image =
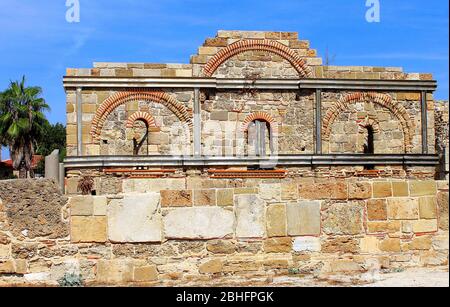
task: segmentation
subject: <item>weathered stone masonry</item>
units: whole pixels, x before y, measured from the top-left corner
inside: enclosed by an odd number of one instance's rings
[[[364,272],[368,270],[448,264],[448,183],[439,161],[442,140],[448,147],[448,137],[442,128],[448,121],[448,104],[435,103],[432,95],[437,85],[430,74],[406,73],[395,67],[351,67],[325,66],[309,43],[292,32],[219,31],[216,37],[207,39],[188,64],[96,63],[90,69],[68,69],[64,81],[67,98],[67,147],[65,196],[59,194],[53,182],[0,182],[0,283],[40,282],[53,285],[68,272],[80,273],[87,284],[180,285],[212,282],[234,277],[245,281],[254,276],[269,276],[291,272],[322,274],[341,272]],[[79,179],[88,175],[94,178],[93,195],[81,196],[77,188]],[[28,197],[13,196],[15,188]]]

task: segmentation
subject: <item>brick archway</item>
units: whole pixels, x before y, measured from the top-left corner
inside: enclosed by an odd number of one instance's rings
[[[253,39],[243,40],[234,43],[222,49],[210,59],[204,67],[203,71],[206,76],[211,77],[218,68],[222,64],[230,58],[244,52],[253,50],[270,52],[280,56],[289,62],[297,71],[301,77],[309,77],[313,74],[306,62],[297,52],[282,44],[276,41],[271,40]]]
[[[110,114],[119,106],[131,101],[137,101],[142,100],[147,101],[151,101],[162,104],[174,113],[182,122],[186,122],[190,126],[192,126],[191,116],[185,106],[169,95],[162,91],[131,90],[117,93],[106,99],[98,109],[92,123],[91,134],[94,142],[98,143],[103,126],[109,114]]]
[[[133,128],[135,121],[140,120],[144,121],[148,126],[150,128],[157,128],[155,121],[153,117],[150,113],[146,112],[135,112],[129,117],[126,124],[126,128]]]
[[[242,131],[245,132],[247,131],[250,124],[252,122],[256,120],[263,120],[269,123],[272,133],[276,135],[278,132],[278,127],[276,122],[274,118],[269,114],[265,112],[259,111],[258,111],[248,115],[244,120],[243,124],[242,125]]]
[[[389,110],[399,121],[402,127],[404,138],[404,146],[407,153],[411,152],[412,148],[412,134],[413,123],[406,109],[402,105],[394,103],[391,97],[386,94],[370,92],[356,92],[342,97],[339,101],[333,104],[327,111],[323,119],[323,135],[322,137],[325,142],[329,142],[333,125],[335,121],[342,112],[348,109],[350,104],[362,101],[366,101],[375,103]]]

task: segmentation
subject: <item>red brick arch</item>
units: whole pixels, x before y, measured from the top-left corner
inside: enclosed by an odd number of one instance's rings
[[[402,105],[393,102],[392,97],[386,94],[371,92],[356,92],[342,97],[339,101],[333,104],[327,111],[323,120],[323,140],[327,142],[330,140],[330,136],[332,131],[332,127],[335,121],[341,113],[348,109],[349,105],[361,101],[366,101],[375,103],[389,110],[399,121],[402,127],[404,138],[405,152],[411,152],[412,148],[412,135],[413,123],[406,109]]]
[[[310,77],[312,73],[305,60],[295,51],[277,41],[261,39],[249,39],[247,40],[242,40],[234,43],[222,49],[208,61],[203,70],[205,75],[211,77],[221,64],[222,64],[230,58],[244,52],[253,50],[260,51],[264,51],[276,54],[287,60],[297,71],[301,77]]]
[[[252,122],[256,120],[263,120],[269,123],[272,133],[276,134],[278,131],[278,129],[276,121],[271,115],[265,112],[259,111],[258,111],[248,115],[245,119],[242,125],[242,131],[245,132],[247,131],[250,124]]]
[[[157,127],[155,121],[153,117],[150,113],[146,112],[135,112],[129,117],[127,121],[126,128],[133,128],[135,121],[140,120],[145,121],[143,122],[147,123],[148,127],[152,127],[155,128]]]
[[[151,101],[163,104],[165,106],[175,114],[182,122],[186,122],[190,126],[192,126],[191,117],[186,107],[171,96],[162,91],[150,91],[137,89],[139,90],[130,90],[122,92],[119,92],[106,99],[98,109],[92,123],[91,134],[95,143],[99,141],[101,132],[104,124],[109,114],[110,114],[119,106],[131,101]]]

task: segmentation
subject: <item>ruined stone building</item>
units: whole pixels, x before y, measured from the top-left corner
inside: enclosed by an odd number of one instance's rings
[[[448,184],[442,151],[448,143],[448,104],[435,102],[433,94],[438,84],[429,73],[408,73],[397,67],[325,66],[309,42],[290,32],[263,32],[219,31],[216,37],[207,39],[188,64],[98,63],[87,69],[68,69],[64,81],[67,98],[67,157],[65,161],[67,205],[63,209],[63,222],[70,230],[51,250],[70,249],[73,253],[59,257],[75,262],[89,281],[100,283],[130,283],[134,282],[173,283],[200,278],[204,280],[238,274],[264,274],[268,272],[320,272],[365,271],[373,259],[380,268],[445,264],[448,258]],[[79,196],[78,183],[86,175],[95,179],[91,196]]]

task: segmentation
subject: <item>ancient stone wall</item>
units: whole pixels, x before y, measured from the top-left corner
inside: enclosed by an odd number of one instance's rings
[[[193,175],[182,178],[142,179],[123,180],[122,193],[96,196],[70,196],[67,203],[57,191],[56,185],[49,181],[9,181],[0,183],[0,284],[44,283],[57,285],[59,280],[69,273],[81,274],[85,284],[185,285],[194,282],[210,283],[228,276],[240,276],[243,280],[254,276],[267,276],[292,272],[323,274],[342,272],[363,272],[370,269],[392,269],[415,266],[448,265],[448,182],[428,180],[370,180],[366,179],[326,180],[298,178],[278,180],[249,179],[241,180],[207,179]],[[12,196],[12,189],[20,191]]]

